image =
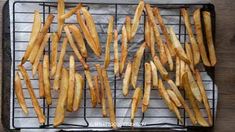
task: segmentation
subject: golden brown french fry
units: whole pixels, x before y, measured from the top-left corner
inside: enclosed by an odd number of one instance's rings
[[[100,95],[100,89],[99,84],[98,75],[95,75],[93,79],[94,81],[94,86],[96,94],[97,99],[97,103],[100,104],[101,104]]]
[[[144,9],[144,2],[145,1],[141,0],[140,1],[136,9],[134,17],[132,22],[131,33],[131,39],[133,39],[134,38],[138,28],[142,13]]]
[[[110,46],[113,39],[113,28],[114,18],[112,15],[109,19],[107,33],[107,37],[106,44],[105,53],[104,68],[106,68],[107,69],[109,65],[110,61]]]
[[[151,33],[150,24],[148,18],[149,17],[146,17],[145,24],[145,28],[144,32],[145,36],[145,41],[148,47],[150,48],[150,43],[151,39],[150,41]]]
[[[169,85],[176,95],[180,101],[188,115],[193,125],[196,125],[197,121],[194,114],[193,113],[190,109],[188,105],[186,103],[183,97],[178,89],[172,80],[168,79],[170,80],[167,80],[167,81]]]
[[[183,76],[182,78],[185,91],[187,96],[188,96],[189,100],[190,103],[195,114],[195,116],[197,120],[198,124],[202,125],[203,126],[208,127],[209,125],[203,117],[201,113],[198,105],[195,99],[190,87],[190,83],[188,79],[188,72],[186,72]]]
[[[80,74],[79,73],[75,73],[75,90],[74,94],[73,107],[73,111],[77,111],[80,107],[81,102],[83,93],[84,84],[84,80]]]
[[[48,41],[50,37],[51,34],[49,33],[48,32],[45,36],[41,45],[37,52],[37,54],[35,58],[34,62],[32,66],[32,72],[33,76],[36,74],[37,68],[40,61],[41,56],[43,55],[43,51],[48,43]]]
[[[127,36],[127,34],[126,29],[124,24],[123,26],[122,29],[122,41],[121,50],[121,54],[120,63],[119,70],[120,76],[123,72],[124,68],[128,52]]]
[[[30,53],[29,59],[31,64],[33,64],[35,59],[37,55],[38,50],[43,41],[45,36],[46,36],[48,30],[53,21],[54,17],[54,15],[50,14],[47,16],[47,18],[44,25],[38,34],[32,50]]]
[[[98,49],[97,48],[95,41],[91,35],[88,28],[85,23],[80,13],[81,12],[77,12],[77,21],[79,24],[83,34],[87,42],[87,43],[92,50],[96,56],[100,57],[101,54],[100,53]]]
[[[86,21],[86,23],[91,35],[92,36],[94,41],[95,41],[95,45],[97,48],[100,54],[101,54],[101,49],[99,39],[98,33],[97,32],[95,23],[92,16],[87,9],[83,7],[82,9],[81,7],[81,10]]]
[[[181,122],[179,123],[183,123],[183,119],[181,117],[180,112],[176,105],[172,102],[172,110],[176,115],[177,119]]]
[[[87,58],[87,51],[83,37],[80,31],[76,25],[69,25],[69,28],[73,35],[76,42],[78,46],[82,56],[85,58]]]
[[[172,57],[168,48],[167,45],[164,44],[163,47],[164,45],[166,55],[167,57],[167,61],[169,65],[170,70],[173,71],[174,66]]]
[[[186,53],[190,61],[190,65],[189,65],[192,72],[195,73],[194,65],[193,60],[193,55],[191,45],[186,42],[185,45]]]
[[[68,89],[69,83],[69,78],[68,71],[64,68],[62,68],[62,74],[61,79],[62,77],[60,84],[60,89],[57,105],[55,112],[55,116],[53,124],[54,127],[56,127],[63,123],[64,121],[65,112],[66,108],[65,109],[66,105],[66,102]]]
[[[182,49],[182,44],[181,46],[180,42],[176,36],[176,35],[172,27],[169,28],[170,36],[171,40],[174,45],[177,57],[178,55],[180,59],[184,61],[188,64],[190,64],[190,61],[187,56],[183,48]]]
[[[184,61],[182,60],[180,60],[180,86],[182,86],[182,77],[184,73],[186,68],[185,69],[186,66],[184,65],[186,65]]]
[[[157,55],[156,54],[153,58],[154,63],[159,71],[163,79],[168,79],[168,72],[167,71],[161,63]]]
[[[127,34],[127,39],[129,43],[131,40],[131,25],[132,27],[131,22],[131,17],[130,16],[126,16],[126,21],[125,22]]]
[[[105,94],[104,83],[102,75],[102,72],[100,64],[95,64],[98,75],[100,82],[100,87],[101,85],[100,92],[101,99],[102,109],[102,113],[103,117],[106,117],[107,116],[106,107],[106,101]]]
[[[208,117],[208,121],[211,126],[213,123],[212,115],[208,99],[205,89],[204,84],[203,84],[201,76],[199,70],[196,70],[195,75],[197,83],[199,87],[200,92],[201,92],[203,104],[204,104]]]
[[[151,90],[151,78],[152,80],[151,73],[151,65],[149,63],[145,63],[145,74],[144,93],[142,107],[142,111],[143,113],[146,112],[149,105],[150,96]]]
[[[162,64],[164,65],[167,61],[167,57],[165,53],[165,51],[163,45],[162,39],[159,32],[158,28],[155,21],[152,9],[150,6],[150,4],[146,4],[145,7],[145,8],[147,12],[147,14],[149,18],[150,24],[153,26],[154,34],[156,40],[157,46],[159,50],[160,58]]]
[[[69,83],[67,99],[67,105],[66,103],[67,109],[70,113],[71,112],[73,111],[73,102],[74,98],[75,86],[75,61],[73,55],[70,55],[69,62]]]
[[[40,124],[45,123],[45,116],[43,114],[42,109],[41,109],[38,101],[35,95],[30,79],[28,74],[26,70],[23,66],[19,65],[18,66],[18,67],[26,83],[26,85],[28,89],[29,94],[31,98],[34,109],[37,116]]]
[[[44,83],[43,80],[44,82],[43,77],[43,66],[40,62],[38,65],[38,79],[39,93],[40,98],[46,97],[45,96],[44,87]]]
[[[215,66],[215,65],[217,61],[215,50],[213,39],[212,30],[212,25],[210,12],[206,11],[203,11],[203,15],[204,23],[205,31],[206,35],[207,45],[209,52],[209,56],[211,64],[211,66]]]
[[[29,42],[26,50],[23,57],[22,57],[21,61],[21,65],[22,65],[26,62],[30,55],[32,50],[33,50],[35,43],[37,37],[41,29],[41,19],[40,14],[38,10],[35,10],[34,15],[34,21],[32,27],[32,33],[31,33]]]
[[[180,80],[181,82],[180,77],[180,60],[178,56],[176,56],[176,71],[175,78],[176,76],[175,83],[177,87],[180,86]]]
[[[24,98],[24,94],[23,92],[22,85],[20,77],[19,72],[16,72],[15,77],[15,93],[19,104],[21,108],[26,115],[28,115],[29,112],[28,111],[27,105]]]
[[[157,88],[158,84],[158,76],[157,69],[153,61],[150,61],[151,68],[152,78],[152,86],[156,88]]]
[[[59,81],[61,77],[61,72],[63,65],[64,57],[66,50],[68,41],[69,40],[65,37],[62,44],[61,52],[59,57],[59,61],[57,65],[56,72],[54,77],[54,81],[53,88],[56,90],[58,90],[59,86]]]
[[[199,49],[203,63],[203,64],[207,66],[211,66],[211,65],[208,58],[205,47],[204,43],[202,30],[201,19],[200,9],[196,9],[198,10],[195,10],[193,14],[194,24],[196,35],[197,40]]]
[[[119,72],[119,58],[118,43],[118,32],[115,28],[114,33],[114,73],[116,76]]]
[[[129,91],[129,87],[131,76],[131,70],[132,70],[131,66],[131,62],[129,61],[127,65],[124,77],[123,82],[123,89],[122,87],[123,95],[126,96],[127,96]]]
[[[93,85],[91,74],[89,70],[85,70],[84,72],[87,80],[90,92],[91,101],[92,107],[96,107],[97,101],[97,99],[95,91],[94,84]]]
[[[64,0],[58,0],[57,11],[58,11],[57,16],[58,28],[57,29],[58,37],[60,38],[62,32],[65,19],[61,19],[61,17],[65,12],[65,7]]]
[[[137,87],[134,92],[132,99],[131,112],[131,122],[133,126],[135,114],[137,111],[138,105],[141,99],[142,95],[142,93],[141,88]]]
[[[138,76],[139,70],[139,69],[141,62],[144,52],[146,45],[145,41],[139,48],[136,52],[136,53],[133,60],[132,65],[131,81],[131,83],[134,89],[135,87],[136,89],[136,84]]]
[[[57,52],[58,46],[59,38],[57,34],[58,33],[53,33],[52,36],[52,43],[51,58],[51,70],[50,75],[53,76],[54,76],[55,72],[56,72],[57,58]]]
[[[43,60],[43,81],[44,87],[45,97],[47,105],[51,105],[52,103],[51,93],[50,86],[50,82],[49,67],[49,57],[48,55],[44,55]]]
[[[70,10],[66,13],[65,13],[59,17],[62,19],[66,19],[70,17],[77,12],[82,8],[82,4],[81,3],[79,4],[75,7]]]
[[[65,27],[64,25],[64,30],[68,39],[70,45],[78,59],[81,63],[83,65],[84,69],[88,69],[90,67],[88,65],[83,58],[77,48],[75,44],[72,36],[68,27],[68,25],[66,25]]]
[[[112,94],[109,82],[108,76],[106,71],[103,67],[102,70],[102,75],[104,83],[104,87],[106,92],[108,102],[109,110],[110,119],[111,127],[113,128],[117,128],[116,120],[116,116],[114,111],[114,107],[112,98]]]
[[[175,93],[171,90],[169,89],[167,89],[166,92],[167,92],[169,96],[172,101],[173,103],[174,101],[174,104],[178,107],[182,107],[182,105]]]
[[[163,20],[161,16],[158,8],[156,7],[154,7],[153,11],[154,15],[157,19],[158,20],[158,24],[159,24],[163,34],[166,40],[166,43],[172,57],[176,55],[174,48],[174,45],[172,43],[166,27]]]
[[[192,47],[194,59],[194,65],[198,64],[200,60],[200,54],[197,42],[193,33],[190,21],[189,15],[187,9],[183,8],[182,7],[181,11],[184,21],[186,29],[189,35],[189,37]]]
[[[155,54],[155,40],[154,31],[152,26],[150,26],[150,50],[152,57],[155,56],[156,52]]]

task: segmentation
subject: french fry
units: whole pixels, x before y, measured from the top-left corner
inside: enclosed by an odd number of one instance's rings
[[[100,104],[101,104],[100,95],[100,89],[99,84],[98,75],[96,75],[96,77],[95,75],[93,79],[94,81],[94,86],[97,98],[97,103]]]
[[[49,67],[49,57],[48,55],[44,55],[43,60],[43,79],[44,89],[45,97],[47,105],[51,105],[52,103],[51,93],[50,86],[50,82]]]
[[[51,34],[49,33],[47,33],[44,38],[42,44],[41,43],[39,50],[38,48],[37,54],[35,58],[34,62],[32,66],[32,71],[33,75],[35,75],[37,70],[38,64],[40,63],[40,59],[43,54],[43,51],[48,43],[48,41],[50,37]]]
[[[167,57],[167,61],[169,65],[170,70],[173,71],[174,66],[172,57],[168,48],[167,45],[163,45],[165,49],[165,52]]]
[[[78,50],[75,44],[72,36],[68,27],[68,25],[66,25],[65,27],[64,25],[64,30],[68,39],[70,45],[78,59],[81,63],[83,65],[84,69],[88,69],[89,67],[87,63],[86,63],[81,55]]]
[[[134,89],[135,87],[136,89],[136,84],[138,76],[139,70],[139,69],[141,62],[144,52],[146,45],[145,41],[139,48],[136,52],[136,53],[133,60],[132,65],[131,81],[131,83]]]
[[[65,37],[62,44],[61,52],[59,58],[58,64],[57,65],[56,72],[54,78],[54,80],[53,89],[58,90],[59,86],[59,81],[61,77],[61,73],[63,65],[64,57],[66,50],[68,41],[69,40]]]
[[[142,105],[142,111],[143,113],[146,112],[149,105],[150,96],[151,90],[151,77],[152,79],[151,74],[151,65],[149,63],[145,63],[145,74],[144,93]]]
[[[87,42],[87,43],[92,50],[96,56],[100,57],[101,54],[100,53],[98,49],[97,48],[95,41],[91,35],[87,26],[86,26],[84,21],[80,13],[81,12],[77,12],[77,21],[79,24],[85,38]]]
[[[19,104],[21,108],[26,115],[28,115],[29,111],[28,110],[27,105],[24,98],[24,94],[23,92],[22,85],[20,77],[19,72],[16,72],[15,79],[15,93]]]
[[[217,61],[215,50],[214,44],[213,40],[212,29],[211,17],[210,12],[206,11],[203,11],[204,26],[205,28],[206,35],[207,45],[209,52],[209,56],[211,64],[211,66],[215,66],[215,65]]]
[[[190,83],[188,79],[188,72],[186,72],[183,76],[182,78],[185,91],[187,96],[188,96],[189,100],[190,103],[195,114],[195,116],[197,120],[198,124],[200,124],[200,125],[208,127],[209,125],[203,117],[201,113],[198,105],[191,90],[193,88],[190,88]]]
[[[19,65],[18,66],[18,67],[26,83],[27,88],[32,101],[32,104],[34,108],[36,114],[38,118],[40,124],[46,123],[45,122],[45,116],[43,114],[42,109],[41,109],[38,101],[35,95],[30,79],[28,74],[26,70],[23,66]]]
[[[106,44],[105,53],[104,68],[106,68],[107,69],[109,65],[110,61],[110,45],[113,39],[113,28],[114,18],[112,15],[109,19],[107,33],[107,37]]]
[[[57,34],[58,33],[53,33],[52,36],[52,43],[51,58],[51,70],[50,75],[53,76],[54,76],[55,72],[56,72],[57,58],[57,52],[58,46],[59,38]]]
[[[197,64],[198,64],[200,60],[200,54],[198,45],[194,35],[192,29],[189,16],[187,9],[183,8],[182,7],[181,11],[184,21],[186,29],[189,35],[189,37],[192,47],[193,54],[194,58],[193,56],[194,61],[193,61],[195,66]]]
[[[202,30],[201,19],[200,9],[198,9],[194,11],[193,16],[195,26],[194,26],[195,28],[196,36],[198,44],[199,49],[203,63],[206,66],[211,66],[210,62],[209,62],[205,47],[204,43]]]
[[[122,29],[122,41],[121,52],[120,63],[119,70],[120,76],[123,72],[124,68],[128,52],[127,36],[127,34],[126,29],[124,24],[123,26]]]
[[[85,70],[84,72],[87,80],[90,91],[90,94],[92,107],[96,107],[97,103],[97,99],[95,91],[94,84],[93,85],[91,74],[89,70]]]
[[[195,73],[194,65],[193,60],[193,56],[192,49],[189,43],[186,42],[185,45],[186,53],[190,61],[190,65],[189,65],[192,72]]]
[[[59,17],[63,20],[64,19],[66,19],[70,17],[77,12],[82,8],[82,4],[81,3],[79,4],[75,7],[70,10],[66,13],[65,13]]]
[[[175,78],[176,76],[175,83],[177,87],[180,86],[180,80],[181,82],[180,77],[180,60],[178,56],[176,56],[176,73]]]
[[[87,9],[83,7],[82,9],[81,7],[81,10],[86,21],[86,23],[92,37],[93,37],[93,41],[94,40],[96,45],[95,45],[97,48],[100,54],[101,54],[101,49],[99,39],[98,33],[97,32],[95,23],[92,16]]]
[[[102,113],[103,117],[106,117],[107,116],[106,107],[106,101],[105,94],[104,83],[102,75],[102,72],[100,64],[95,64],[98,75],[100,82],[101,85],[99,86],[101,86],[100,89],[101,102],[102,108]]]
[[[195,75],[197,83],[199,87],[200,92],[201,92],[203,104],[204,104],[208,117],[208,121],[211,126],[213,123],[212,115],[208,99],[205,89],[204,84],[203,84],[201,76],[199,70],[196,70]]]
[[[171,40],[174,45],[177,57],[178,55],[180,59],[184,61],[188,64],[190,64],[190,61],[187,56],[183,48],[182,49],[182,44],[181,46],[180,42],[176,36],[176,35],[172,27],[169,28],[170,36]]]
[[[174,101],[174,104],[178,107],[182,107],[182,105],[175,93],[171,90],[169,89],[167,89],[166,92],[167,92],[169,96],[172,101],[173,103]]]
[[[118,43],[118,32],[115,28],[114,33],[114,73],[116,76],[119,72],[119,58]]]
[[[134,38],[138,28],[142,13],[144,9],[144,2],[145,1],[141,0],[140,1],[136,9],[134,17],[132,22],[131,33],[131,39],[133,39]]]
[[[141,99],[142,95],[142,93],[141,88],[137,87],[134,92],[132,99],[131,110],[131,122],[133,126],[135,114],[137,111],[138,105]]]
[[[158,28],[155,22],[155,21],[152,9],[150,6],[150,4],[146,4],[145,7],[145,8],[147,12],[148,17],[151,25],[153,26],[154,34],[156,40],[157,46],[159,50],[160,58],[162,64],[164,65],[167,61],[167,59],[163,45],[163,44]]]
[[[65,109],[66,105],[67,93],[68,91],[69,81],[68,77],[69,79],[68,71],[64,68],[62,68],[62,74],[61,79],[62,77],[60,84],[60,90],[57,104],[55,112],[55,116],[53,124],[54,127],[56,127],[63,123],[64,121],[65,112],[66,108]]]
[[[176,116],[180,122],[181,123],[183,123],[183,120],[182,120],[180,112],[176,105],[172,102],[172,108],[173,110],[171,111],[175,111],[173,112],[177,115]]]
[[[87,51],[83,37],[80,31],[77,27],[76,25],[69,25],[69,28],[73,35],[76,42],[78,46],[82,56],[85,58],[87,58]]]
[[[150,50],[152,57],[155,56],[156,52],[155,54],[155,40],[154,31],[151,25],[150,27]]]
[[[109,110],[110,119],[111,127],[113,128],[117,128],[116,120],[116,116],[114,111],[114,107],[112,98],[112,94],[109,82],[107,73],[105,69],[103,67],[102,70],[102,75],[104,83],[104,87],[106,92],[108,102]]]
[[[47,34],[47,32],[54,19],[54,15],[50,14],[47,16],[47,18],[44,25],[38,34],[34,44],[33,47],[32,51],[30,53],[29,59],[31,64],[33,64],[35,59],[37,55],[38,50],[44,39]]]
[[[190,109],[188,105],[186,103],[183,97],[178,89],[172,80],[168,79],[170,80],[167,80],[167,81],[169,85],[176,95],[180,101],[185,110],[189,117],[193,125],[196,125],[197,121],[194,114],[193,113]]]
[[[37,67],[38,71],[38,78],[39,90],[39,94],[40,98],[46,97],[45,96],[44,88],[44,84],[43,80],[44,82],[43,75],[43,66],[40,62],[38,65],[38,69]]]
[[[157,69],[153,61],[150,61],[151,68],[152,78],[152,86],[156,88],[157,88],[158,84],[158,76]]]
[[[157,18],[158,22],[159,25],[166,40],[166,43],[170,53],[173,58],[176,54],[174,49],[174,45],[172,43],[166,27],[163,20],[161,16],[158,8],[156,7],[154,7],[153,10],[154,16]]]
[[[129,91],[129,86],[131,77],[131,73],[132,67],[131,66],[131,62],[129,61],[127,65],[124,77],[123,82],[123,89],[122,87],[123,95],[126,96],[127,96]]]
[[[57,14],[57,20],[58,24],[57,29],[58,37],[60,38],[63,28],[64,22],[65,20],[60,17],[65,13],[65,9],[64,0],[58,0],[57,9],[58,13]]]
[[[164,79],[168,79],[168,72],[167,71],[161,63],[160,60],[156,54],[153,58],[154,63],[159,71],[161,75],[163,78]]]
[[[74,111],[73,110],[73,104],[75,89],[75,61],[73,55],[70,55],[69,62],[69,83],[67,99],[67,103],[66,107],[67,105],[67,110],[70,112]]]
[[[186,68],[185,64],[186,65],[184,61],[182,60],[180,60],[180,86],[182,86],[182,77],[185,71],[185,66]]]
[[[73,107],[73,111],[77,111],[80,107],[83,93],[84,84],[84,80],[80,74],[79,73],[75,73],[75,90],[74,94]]]
[[[150,41],[151,33],[150,24],[148,18],[149,17],[146,17],[145,24],[145,28],[144,32],[145,36],[145,41],[148,47],[150,48],[150,43],[151,39]]]
[[[126,16],[126,21],[125,22],[127,34],[127,39],[129,43],[131,40],[131,25],[132,27],[131,22],[131,17],[130,16]]]
[[[32,32],[30,36],[30,39],[26,50],[23,57],[22,57],[21,61],[21,65],[22,65],[26,62],[30,55],[32,50],[33,50],[35,43],[36,40],[41,28],[41,19],[39,11],[35,10],[34,15],[34,21],[32,27]]]

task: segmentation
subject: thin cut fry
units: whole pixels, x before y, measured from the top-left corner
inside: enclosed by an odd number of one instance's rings
[[[168,94],[170,98],[174,103],[177,107],[182,107],[182,105],[179,100],[175,93],[171,90],[169,89],[166,90],[166,91]]]
[[[154,63],[159,71],[163,79],[167,79],[168,77],[168,72],[167,71],[161,63],[157,55],[156,54],[153,58]]]
[[[185,69],[186,65],[185,62],[182,60],[180,60],[180,86],[182,86],[182,77],[185,72],[185,71],[186,67]]]
[[[119,72],[119,58],[118,43],[118,32],[115,28],[114,33],[114,73],[116,76]]]
[[[164,45],[166,55],[167,57],[167,61],[169,65],[170,70],[173,71],[174,66],[172,57],[168,48],[167,45],[164,44],[163,47]]]
[[[94,86],[96,93],[97,99],[97,103],[100,104],[101,104],[100,95],[100,89],[99,84],[98,75],[96,75],[96,77],[95,75],[93,79],[94,81]]]
[[[59,86],[59,82],[61,75],[62,68],[63,66],[64,56],[65,54],[68,41],[69,40],[65,37],[62,44],[61,52],[59,57],[59,61],[57,65],[56,72],[54,77],[54,81],[53,88],[56,90],[58,90]]]
[[[46,97],[45,96],[44,88],[44,84],[43,80],[44,82],[43,77],[43,66],[40,62],[38,65],[38,78],[39,90],[39,94],[40,98]]]
[[[78,46],[82,56],[85,58],[87,58],[87,51],[83,37],[80,31],[77,27],[76,25],[69,25],[69,28],[73,35],[76,42]]]
[[[102,75],[104,83],[104,87],[106,92],[108,102],[109,110],[110,119],[111,127],[113,128],[117,128],[116,120],[116,116],[114,111],[114,107],[112,98],[112,94],[109,82],[107,73],[105,69],[103,67],[102,70]]]
[[[70,10],[68,10],[70,11],[66,13],[62,15],[61,14],[61,19],[66,19],[70,17],[77,12],[82,8],[82,4],[81,3],[79,4],[75,7]]]
[[[145,41],[148,47],[150,48],[150,40],[151,34],[150,25],[148,17],[146,17],[145,24],[145,28],[144,32],[145,36]]]
[[[198,44],[199,49],[203,63],[203,64],[207,66],[211,66],[210,62],[209,62],[205,47],[204,43],[202,30],[201,19],[200,9],[198,9],[194,11],[193,16],[195,26],[194,26],[195,28],[196,36]]]
[[[29,42],[26,50],[24,55],[21,60],[21,65],[22,65],[26,62],[30,55],[32,50],[33,50],[35,43],[36,40],[41,28],[41,19],[39,11],[35,10],[34,15],[34,20],[32,28],[32,33],[31,33]]]
[[[49,57],[48,55],[44,55],[43,60],[43,79],[44,89],[46,101],[47,105],[51,105],[52,103],[51,93],[50,86],[50,82],[49,67]]]
[[[65,13],[65,9],[64,0],[58,0],[57,11],[58,11],[57,16],[58,26],[57,31],[59,39],[60,37],[63,29],[64,21],[66,20],[62,19],[61,20],[61,16]]]
[[[113,39],[113,28],[114,18],[112,15],[109,19],[107,33],[107,37],[106,44],[105,53],[104,68],[106,68],[107,69],[109,65],[110,61],[110,46]]]
[[[187,9],[183,8],[182,7],[181,12],[183,17],[187,32],[188,32],[190,41],[192,46],[193,54],[194,58],[193,56],[194,60],[194,65],[198,64],[200,60],[200,54],[197,42],[193,33],[190,21],[189,15]]]
[[[127,36],[127,34],[126,29],[124,24],[123,26],[122,29],[122,40],[121,53],[120,64],[119,69],[119,73],[122,74],[124,69],[125,64],[128,52]]]
[[[125,20],[127,34],[127,39],[129,43],[131,40],[131,25],[132,27],[131,22],[131,17],[130,16],[126,16],[126,22]]]
[[[83,93],[84,84],[84,80],[80,74],[79,73],[75,73],[75,90],[74,94],[73,107],[73,111],[77,111],[80,107]]]
[[[73,111],[73,102],[74,98],[75,86],[75,61],[73,55],[71,55],[69,61],[69,83],[67,99],[67,103],[66,107],[67,105],[67,110],[71,112]]]
[[[85,70],[84,72],[87,80],[90,92],[91,102],[92,103],[92,107],[96,107],[97,101],[97,99],[95,91],[94,84],[93,85],[91,74],[89,70]]]
[[[145,1],[141,0],[140,1],[136,9],[134,17],[132,22],[131,33],[131,39],[133,39],[134,38],[138,28],[142,13],[144,9],[144,2]]]
[[[157,88],[158,84],[158,76],[157,69],[153,61],[150,61],[151,68],[152,78],[152,86],[156,88]]]
[[[131,81],[131,83],[134,89],[135,87],[136,89],[136,84],[138,76],[139,70],[139,69],[141,62],[144,52],[146,45],[145,41],[139,48],[136,52],[136,53],[133,60],[132,65]]]
[[[206,11],[203,11],[204,26],[205,28],[206,35],[207,45],[209,52],[209,56],[211,64],[211,66],[215,66],[215,65],[217,61],[215,50],[214,44],[213,41],[212,28],[211,17],[210,12]]]
[[[70,45],[78,59],[81,63],[83,65],[84,69],[88,69],[89,67],[86,63],[81,55],[78,50],[74,42],[73,38],[67,25],[64,27],[64,29],[66,33],[66,35],[68,39]]]
[[[122,89],[124,97],[125,96],[127,96],[129,91],[129,87],[131,76],[131,68],[132,70],[131,66],[131,62],[129,61],[127,65],[124,77],[123,82],[123,89]]]
[[[19,65],[18,66],[18,67],[26,83],[26,85],[28,89],[29,94],[31,98],[34,109],[37,116],[40,124],[45,123],[45,117],[42,112],[42,109],[41,109],[38,101],[35,95],[30,79],[28,73],[27,73],[25,68],[23,66]]]
[[[66,108],[64,107],[66,107],[66,103],[68,88],[69,81],[68,78],[69,78],[68,71],[64,68],[62,68],[62,78],[60,84],[60,89],[59,96],[56,109],[55,112],[55,116],[53,126],[56,127],[63,123],[64,121],[65,112]]]
[[[51,70],[50,75],[53,76],[54,76],[55,72],[56,72],[57,58],[57,51],[59,39],[58,35],[55,33],[53,33],[52,36],[52,43],[51,58]]]
[[[194,65],[193,60],[193,56],[192,49],[189,43],[186,42],[185,45],[186,53],[190,61],[190,65],[189,65],[192,72],[195,73]]]
[[[151,90],[151,77],[152,79],[151,74],[151,67],[149,63],[145,63],[145,74],[144,93],[142,107],[142,111],[143,113],[146,112],[149,105],[150,96]]]
[[[156,52],[155,54],[155,39],[153,27],[150,25],[150,50],[152,57],[155,56]]]
[[[175,83],[177,87],[180,86],[180,60],[178,56],[176,56],[176,73],[175,78],[176,76]]]
[[[142,95],[142,93],[141,88],[137,87],[134,92],[132,99],[131,112],[131,122],[133,126],[135,114],[137,111],[138,105],[141,99]]]
[[[17,72],[15,76],[15,93],[19,104],[21,108],[26,115],[28,115],[29,112],[24,98],[24,93],[23,92],[21,80],[19,74],[19,72]]]

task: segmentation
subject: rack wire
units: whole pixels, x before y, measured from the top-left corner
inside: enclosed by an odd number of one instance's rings
[[[39,9],[43,19],[43,24],[47,15],[51,13],[56,16],[56,2],[23,1],[16,1],[13,5],[13,50],[12,48],[13,56],[13,79],[15,76],[16,71],[18,71],[17,66],[20,62],[21,57],[25,51],[29,39],[25,39],[21,40],[15,36],[30,35],[30,30],[17,28],[26,24],[32,24],[32,17],[35,10],[20,9],[16,7],[21,4],[25,6],[34,6]],[[23,114],[16,100],[14,88],[13,89],[12,111],[11,119],[12,129],[55,129],[53,126],[54,112],[56,106],[57,96],[56,92],[52,90],[53,98],[53,102],[52,106],[47,106],[44,99],[39,99],[38,92],[37,77],[33,78],[31,72],[31,68],[28,61],[26,64],[26,69],[30,76],[30,78],[41,107],[46,117],[46,123],[42,124],[37,124],[37,117],[30,102],[30,98],[26,93],[27,89],[26,86],[23,86],[24,93],[26,94],[26,99],[30,112],[28,116],[24,115]],[[150,100],[153,102],[158,102],[159,106],[149,106],[148,111],[156,111],[155,115],[150,115],[147,113],[141,113],[141,108],[139,105],[135,120],[140,126],[135,128],[142,129],[146,129],[150,128],[159,129],[183,129],[193,126],[188,122],[189,118],[185,113],[184,109],[180,109],[181,115],[183,119],[183,124],[180,124],[176,117],[170,113],[168,109],[164,104],[162,99],[157,95],[157,89],[152,89],[154,95],[151,95]],[[65,122],[56,129],[80,129],[86,130],[95,129],[111,129],[110,125],[92,125],[92,120],[97,119],[100,121],[107,123],[109,122],[109,117],[103,118],[100,111],[101,107],[97,105],[97,108],[92,108],[90,104],[89,89],[86,84],[85,86],[83,96],[83,102],[79,112],[66,113]],[[133,17],[134,10],[131,12],[125,12],[121,10],[124,7],[136,7],[137,4],[129,3],[130,4],[114,3],[82,3],[89,9],[97,6],[107,8],[107,12],[91,12],[95,20],[97,26],[102,28],[98,32],[100,37],[106,37],[106,29],[109,16],[114,16],[115,20],[115,26],[120,30],[123,23],[120,23],[120,19],[124,19],[126,15]],[[213,5],[209,4],[152,4],[152,6],[156,6],[161,9],[174,10],[174,14],[161,14],[164,19],[178,18],[178,23],[166,23],[167,26],[177,27],[178,33],[176,32],[182,44],[184,44],[187,40],[188,35],[184,23],[181,18],[180,9],[182,7],[195,9],[200,8],[211,12],[213,25],[213,30],[215,30],[215,14]],[[113,98],[117,120],[121,119],[129,122],[129,124],[120,126],[119,129],[131,129],[130,117],[130,113],[127,115],[119,115],[122,111],[130,110],[130,105],[126,106],[122,106],[119,102],[126,101],[131,101],[133,90],[130,90],[129,97],[120,97],[119,93],[122,93],[119,85],[123,80],[116,76],[109,76],[110,82],[112,84]],[[202,64],[199,65],[201,74],[209,74],[212,80],[202,80],[207,85],[209,85],[213,88],[206,89],[207,93],[211,93],[212,97],[209,98],[213,115],[213,121],[214,123],[215,107],[215,99],[214,68],[203,68]],[[148,60],[149,51],[145,50],[144,58],[140,71],[138,82],[144,84],[144,62]],[[88,64],[96,62],[97,63],[102,63],[101,59],[89,58],[86,60]],[[76,65],[76,70],[81,73],[83,69],[77,60]],[[146,14],[143,12],[140,27],[144,25]],[[138,31],[136,36],[144,38],[144,31]],[[66,3],[67,8],[74,7],[77,3]],[[50,54],[50,41],[48,47],[44,52],[44,54]],[[24,21],[17,21],[17,17],[27,16]],[[96,17],[104,17],[104,22],[96,21]],[[160,120],[166,120],[171,119],[171,122],[155,122],[155,120]],[[139,43],[144,42],[134,39],[130,44]],[[109,65],[108,73],[113,74],[113,69]],[[132,58],[135,53],[129,52],[128,58]],[[99,115],[92,115],[90,114],[95,111],[99,111]],[[73,51],[68,48],[66,53],[72,54]],[[53,32],[56,30],[51,27],[48,32]],[[96,70],[94,67],[90,69],[92,73]],[[65,65],[68,63],[68,59],[64,59]],[[102,47],[105,47],[105,42],[101,42]],[[55,19],[52,25],[56,25],[56,21]],[[70,24],[77,24],[72,22],[66,22]],[[151,123],[145,122],[151,119]],[[190,12],[190,19],[192,16],[192,12]],[[26,19],[31,17],[31,21]],[[139,47],[131,47],[135,49]],[[52,78],[50,82],[54,82]],[[79,118],[79,122],[75,121]],[[161,113],[168,113],[165,115]],[[206,119],[208,116],[204,115]],[[112,50],[110,54],[113,54]],[[66,55],[65,58],[69,58]],[[170,72],[171,75],[174,72]],[[204,108],[200,109],[204,111]],[[103,52],[104,48],[102,48]],[[184,94],[185,100],[186,98]],[[14,80],[13,85],[14,87]]]

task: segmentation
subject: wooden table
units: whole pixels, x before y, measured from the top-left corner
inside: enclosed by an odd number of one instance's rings
[[[217,118],[215,123],[214,132],[231,132],[235,131],[235,4],[234,0],[215,0],[214,2],[216,9],[217,16],[216,27],[217,28],[216,33],[216,46],[218,62],[216,66],[216,72],[215,70],[216,79],[216,83],[219,89],[219,96],[217,114]],[[2,32],[2,14],[0,14],[0,35]],[[2,46],[0,43],[0,62],[2,65]],[[3,5],[6,0],[0,0],[0,9],[2,10]],[[0,89],[2,83],[0,77]],[[2,128],[0,124],[0,131],[2,131]],[[1,41],[2,36],[0,36]],[[1,89],[0,92],[1,95]],[[0,68],[1,69],[1,64]],[[1,70],[0,72],[1,75]]]

